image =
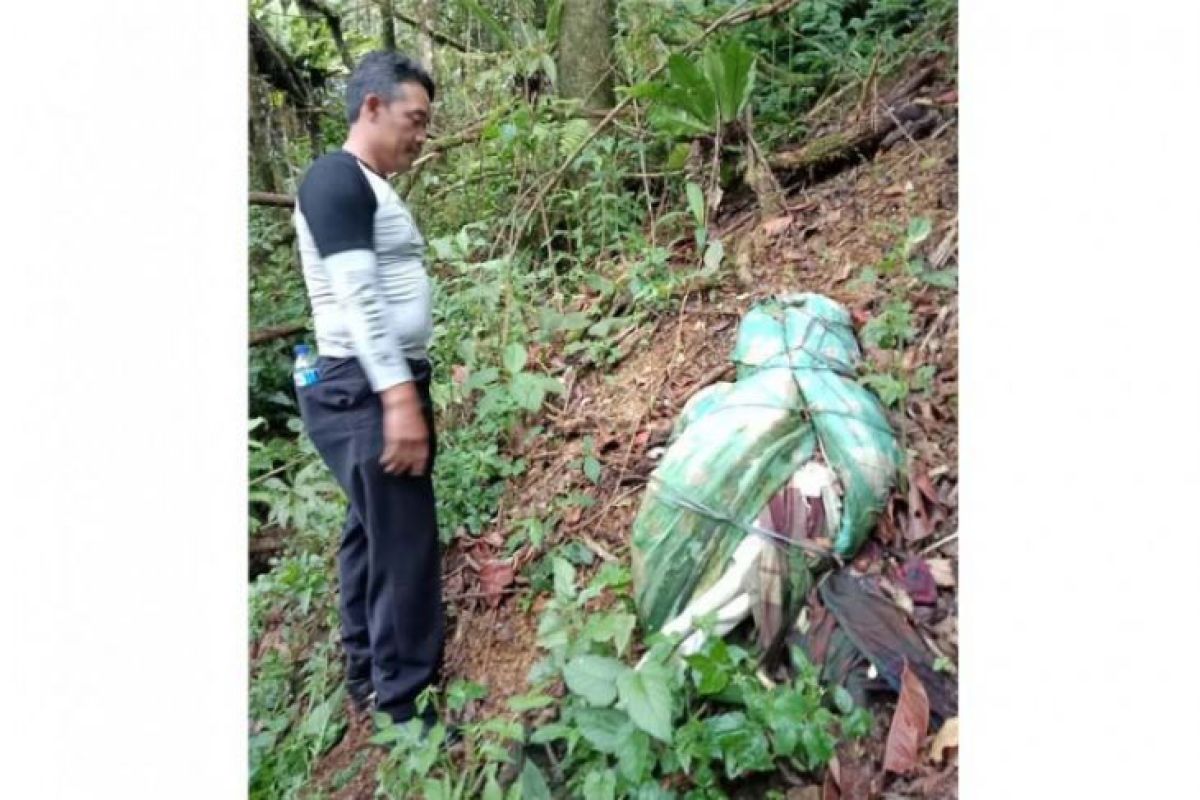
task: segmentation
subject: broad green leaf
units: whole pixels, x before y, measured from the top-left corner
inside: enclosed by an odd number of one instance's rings
[[[639,670],[631,670],[621,675],[617,680],[618,693],[620,700],[619,706],[626,711],[637,726],[662,742],[671,743],[672,737],[673,701],[668,668],[650,661]]]
[[[708,243],[704,256],[704,274],[709,275],[715,274],[721,265],[724,255],[724,247],[722,242],[718,239],[714,239]]]
[[[499,369],[490,367],[471,373],[463,386],[468,392],[485,388],[495,382],[499,375]]]
[[[502,788],[497,781],[494,769],[490,769],[487,774],[487,778],[482,795],[482,800],[503,800],[504,796]]]
[[[521,796],[525,800],[551,800],[551,795],[544,777],[537,765],[531,759],[526,759],[520,778]]]
[[[530,742],[534,744],[544,744],[559,739],[565,739],[569,737],[574,730],[572,727],[563,723],[551,723],[551,724],[539,726],[530,736]]]
[[[622,612],[610,612],[591,619],[586,627],[585,632],[592,641],[601,642],[611,641],[615,645],[618,656],[622,656],[631,639],[633,631],[636,625],[636,615]]]
[[[652,781],[641,784],[633,796],[633,800],[676,800],[676,794],[668,790],[662,788],[658,783]]]
[[[537,412],[544,402],[546,391],[542,382],[538,376],[529,373],[519,372],[514,377],[511,386],[512,398],[524,409],[531,412]]]
[[[931,223],[929,219],[924,217],[918,217],[911,220],[908,227],[906,235],[906,250],[910,250],[928,238],[932,231]]]
[[[445,777],[441,779],[435,778],[426,778],[424,782],[423,793],[426,800],[451,800],[452,796],[452,791],[449,785],[449,779]]]
[[[839,685],[834,688],[832,696],[835,706],[841,714],[849,714],[855,709],[855,704],[853,699],[849,692],[844,687]]]
[[[729,681],[728,671],[718,664],[709,656],[701,653],[688,657],[688,663],[692,671],[692,677],[699,694],[705,696],[718,694],[725,689]]]
[[[505,368],[509,373],[514,375],[520,372],[525,366],[527,362],[527,353],[524,347],[518,343],[514,343],[509,344],[505,349],[503,356],[503,363]]]
[[[748,772],[771,769],[773,765],[764,732],[758,724],[749,719],[741,712],[731,712],[706,719],[705,724],[713,741],[720,749],[727,777],[732,779]]]
[[[957,269],[951,268],[949,269],[930,271],[925,271],[920,274],[920,279],[926,283],[936,287],[949,289],[954,288],[957,282]]]
[[[538,625],[537,640],[538,646],[548,650],[554,651],[570,643],[570,631],[569,626],[562,616],[552,611],[548,611],[542,615]],[[557,592],[557,573],[556,575],[556,594]]]
[[[705,217],[705,202],[702,188],[696,183],[689,181],[685,186],[689,208],[697,225],[704,225]]]
[[[671,151],[668,157],[665,169],[670,172],[678,171],[683,169],[690,154],[690,146],[686,143],[678,143]]]
[[[594,655],[580,655],[570,660],[565,667],[563,673],[566,684],[571,691],[583,697],[593,706],[602,707],[610,705],[616,698],[617,693],[616,684],[618,677],[631,669],[616,659]]]
[[[447,688],[447,705],[454,710],[461,710],[468,701],[482,699],[487,696],[487,688],[475,682],[464,680],[456,680]]]
[[[546,393],[551,393],[561,395],[565,393],[565,387],[559,379],[552,376],[540,374],[532,374],[531,376]]]
[[[817,768],[829,762],[835,751],[836,741],[827,729],[816,721],[811,721],[803,726],[801,733],[800,740],[803,747],[806,761],[810,768]]]
[[[618,761],[618,769],[622,776],[631,784],[639,784],[647,777],[652,764],[651,742],[648,736],[640,730],[635,730],[629,735],[623,738],[619,744],[616,753]]]
[[[564,558],[555,557],[553,563],[554,589],[556,596],[563,598],[574,598],[576,591],[576,572],[574,566]]]
[[[546,26],[545,30],[547,41],[551,48],[555,47],[559,39],[561,27],[561,23],[564,0],[547,0],[547,7]]]
[[[584,800],[615,800],[616,790],[616,774],[610,769],[590,772],[585,779],[583,789]]]
[[[634,731],[633,724],[627,714],[613,708],[579,708],[573,712],[573,721],[575,726],[586,740],[598,751],[608,754],[615,754],[623,741]]]
[[[583,459],[583,470],[586,476],[593,484],[598,484],[600,480],[601,470],[601,465],[599,461],[593,457],[588,456]]]
[[[521,712],[545,707],[554,703],[554,698],[548,695],[537,693],[529,693],[510,697],[507,702],[509,707],[514,711]]]
[[[705,125],[709,131],[715,130],[719,120],[717,100],[708,78],[697,65],[683,55],[677,53],[670,56],[668,60],[668,72],[671,84],[664,93],[664,100],[679,109],[686,112]]]
[[[748,98],[753,85],[755,58],[755,54],[737,39],[732,39],[720,50],[710,49],[703,58],[704,68],[716,96],[721,124],[726,124],[738,118]]]

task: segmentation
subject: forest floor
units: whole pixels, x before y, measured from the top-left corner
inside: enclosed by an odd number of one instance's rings
[[[674,311],[634,333],[628,356],[608,372],[584,374],[569,390],[565,402],[542,421],[545,431],[525,444],[526,472],[511,483],[496,522],[466,549],[460,537],[446,554],[444,586],[448,618],[445,680],[467,679],[487,687],[487,697],[466,710],[474,718],[502,711],[507,697],[527,691],[526,675],[540,655],[534,641],[541,602],[521,575],[503,594],[480,591],[478,566],[500,552],[507,521],[549,509],[553,498],[577,491],[593,497],[595,504],[560,522],[545,547],[577,540],[596,555],[596,566],[608,560],[628,561],[630,533],[656,448],[662,445],[684,402],[701,387],[732,375],[730,357],[740,319],[756,302],[775,294],[805,291],[825,294],[849,307],[859,327],[900,290],[911,304],[915,336],[899,352],[867,352],[867,357],[935,367],[931,389],[913,393],[889,414],[910,457],[911,492],[897,492],[872,538],[897,561],[914,554],[938,564],[937,604],[916,609],[916,620],[952,664],[957,664],[957,487],[958,304],[956,288],[900,286],[898,276],[883,275],[873,283],[857,280],[864,269],[878,265],[896,246],[913,218],[928,218],[933,228],[921,252],[950,254],[947,264],[957,266],[957,122],[952,109],[946,123],[919,139],[903,138],[869,160],[786,196],[787,213],[767,219],[754,207],[718,219],[713,232],[726,242],[727,265],[719,282],[688,294]],[[935,765],[930,748],[932,729],[923,746],[924,760],[913,775],[899,778],[882,770],[884,745],[895,704],[895,695],[873,700],[874,730],[866,740],[839,748],[832,784],[784,784],[790,798],[957,797],[957,748]],[[342,799],[373,797],[375,767],[383,751],[366,743],[370,731],[354,725],[317,767],[313,788]],[[577,467],[587,435],[603,468],[600,483],[592,484]],[[920,94],[931,97],[954,91],[953,78],[942,76]],[[552,366],[555,354],[543,353],[542,364]],[[694,252],[680,252],[680,260],[696,261]]]

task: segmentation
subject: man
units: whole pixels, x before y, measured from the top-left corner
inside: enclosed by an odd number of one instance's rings
[[[346,85],[346,110],[351,129],[341,151],[324,154],[311,165],[299,189],[294,219],[319,353],[317,382],[297,389],[302,418],[310,438],[350,501],[339,550],[340,610],[349,694],[360,714],[375,706],[399,724],[414,717],[417,695],[437,679],[443,644],[439,545],[431,474],[436,446],[429,389],[431,369],[426,353],[432,330],[430,282],[423,266],[425,243],[409,210],[386,179],[411,167],[425,141],[435,87],[424,68],[402,55],[379,51],[364,56]]]

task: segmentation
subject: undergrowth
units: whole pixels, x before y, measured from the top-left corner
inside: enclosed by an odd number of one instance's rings
[[[440,445],[435,480],[443,542],[478,536],[492,524],[507,486],[528,468],[513,452],[542,430],[545,412],[561,402],[568,381],[589,370],[610,371],[626,356],[629,335],[672,309],[681,295],[724,270],[724,244],[708,232],[722,191],[739,192],[746,144],[721,134],[727,119],[714,116],[710,133],[682,130],[665,115],[685,66],[646,83],[650,70],[731,6],[725,3],[624,0],[617,7],[618,97],[637,90],[629,114],[591,140],[536,209],[527,204],[593,130],[572,104],[545,96],[535,103],[509,96],[515,75],[544,65],[551,43],[542,30],[513,38],[502,52],[448,62],[463,78],[439,93],[438,114],[463,126],[479,117],[481,98],[494,98],[478,141],[452,150],[399,183],[429,241],[428,266],[434,285],[433,391]],[[467,724],[468,756],[458,762],[410,728],[386,727],[380,736],[391,747],[376,776],[387,796],[466,797],[721,797],[735,781],[785,765],[802,773],[821,769],[839,740],[863,735],[870,720],[841,692],[825,693],[811,668],[802,666],[790,682],[768,692],[756,674],[754,650],[716,639],[694,657],[672,658],[673,643],[639,632],[624,567],[608,565],[583,589],[576,586],[575,568],[591,561],[587,548],[544,550],[551,533],[569,509],[592,503],[588,493],[555,498],[543,516],[517,518],[507,531],[509,553],[526,546],[541,556],[528,571],[532,586],[516,602],[526,611],[539,593],[551,596],[539,620],[538,643],[545,655],[530,677],[530,692],[510,701],[511,715]],[[283,542],[250,587],[250,793],[252,798],[294,798],[309,786],[316,764],[346,731],[336,607],[336,553],[346,501],[301,430],[290,375],[291,345],[303,335],[254,346],[249,357],[250,545],[273,533]],[[816,0],[799,4],[779,19],[760,20],[714,35],[710,53],[753,57],[753,77],[736,112],[753,111],[755,135],[766,148],[807,135],[805,116],[824,100],[895,68],[906,55],[942,48],[934,33],[953,20],[955,5],[947,0]],[[303,321],[309,315],[287,212],[255,206],[249,215],[251,329]],[[315,22],[266,14],[270,2],[251,5],[284,44],[318,64],[334,62],[337,53]],[[912,336],[903,296],[895,296],[865,334],[877,347],[899,348]],[[900,270],[928,283],[952,278],[925,270],[910,257],[923,231],[917,225],[876,273]],[[893,371],[863,377],[891,403],[921,388],[928,376]],[[452,681],[445,692],[427,697],[452,718],[485,688]],[[297,176],[313,155],[300,140],[278,156],[286,174]],[[340,147],[346,126],[333,108],[321,127],[326,149]],[[688,154],[704,142],[718,169],[697,171]],[[599,480],[599,462],[588,449],[578,466],[593,483]],[[370,48],[369,37],[349,29],[346,41],[359,52]],[[471,5],[510,21],[526,13]]]

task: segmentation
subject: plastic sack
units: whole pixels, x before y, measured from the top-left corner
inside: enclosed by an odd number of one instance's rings
[[[891,489],[901,459],[896,438],[877,399],[855,380],[861,356],[846,309],[826,297],[805,293],[774,298],[754,306],[742,320],[732,357],[737,366],[737,382],[710,385],[693,396],[682,411],[671,443],[651,478],[632,532],[634,594],[640,616],[650,630],[656,630],[683,610],[691,598],[715,583],[728,566],[734,551],[746,535],[770,535],[779,550],[786,552],[782,596],[772,600],[782,605],[782,619],[793,619],[811,583],[809,559],[787,546],[788,540],[754,524],[768,502],[810,459],[822,459],[836,474],[840,496],[840,520],[831,548],[840,557],[851,557],[869,533]]]

